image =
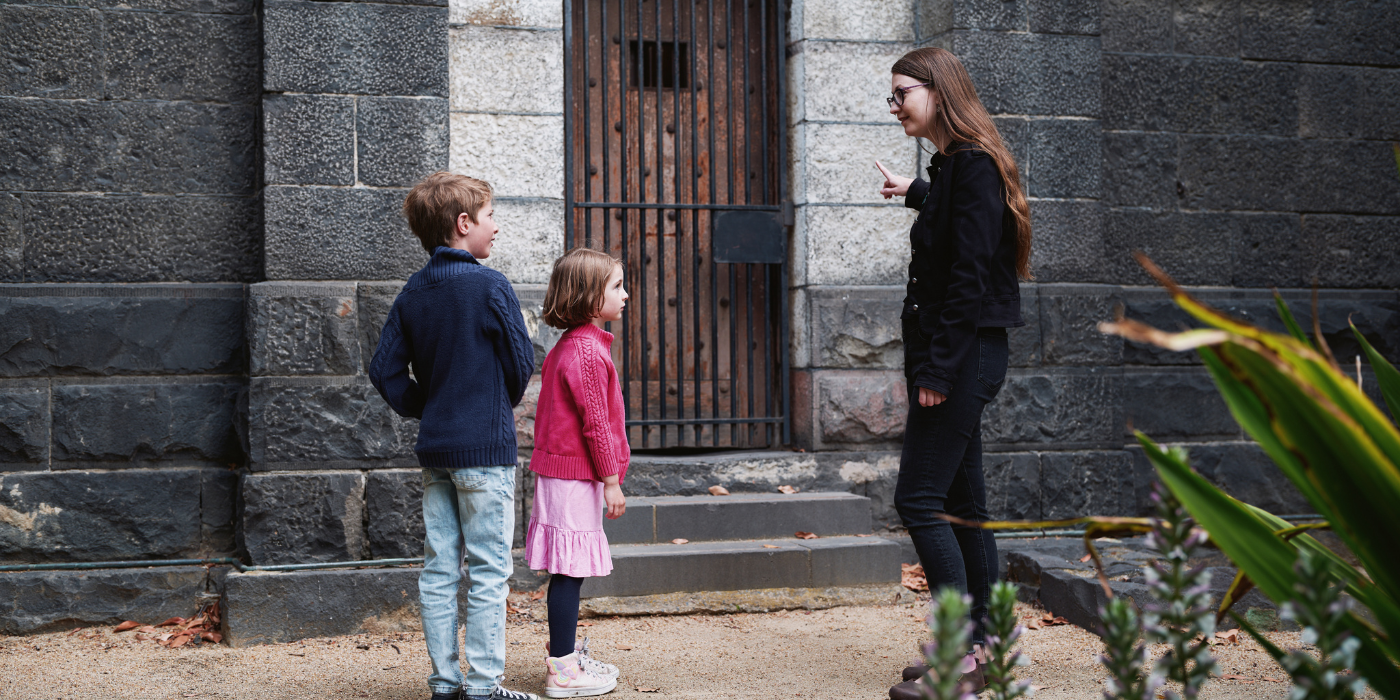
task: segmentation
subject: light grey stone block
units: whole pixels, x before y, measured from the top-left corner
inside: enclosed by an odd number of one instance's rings
[[[52,391],[53,468],[127,467],[156,462],[208,463],[224,466],[244,460],[244,451],[239,438],[241,418],[238,407],[243,389],[242,385],[213,381],[207,383],[59,384]]]
[[[345,96],[268,94],[263,100],[264,143],[264,177],[267,184],[351,185],[355,183],[355,98]]]
[[[903,284],[909,259],[908,232],[918,212],[901,206],[871,207],[810,206],[800,207],[797,215],[802,218],[807,243],[806,260],[806,282],[812,285],[870,285]]]
[[[886,1],[882,0],[805,0],[793,8],[790,30],[791,40],[811,39],[867,41],[893,41],[908,42],[914,39],[912,22],[908,21],[912,15],[914,2],[907,0]]]
[[[390,187],[410,187],[427,175],[446,168],[449,154],[449,125],[447,100],[436,98],[384,98],[362,97],[357,99],[356,160],[360,182],[371,186]]]
[[[388,189],[269,186],[265,191],[265,266],[267,278],[312,280],[325,279],[405,279],[426,264],[427,256],[400,214],[406,190]],[[351,232],[345,236],[331,232]]]
[[[256,378],[251,381],[249,406],[250,462],[255,471],[271,470],[393,467],[410,467],[418,465],[412,449],[416,440],[417,422],[395,415],[370,383],[364,378],[306,378]]]
[[[887,202],[879,192],[883,179],[873,162],[879,160],[894,172],[907,176],[915,175],[912,167],[917,151],[913,141],[896,122],[885,126],[842,124],[806,124],[805,129],[805,156],[794,174],[805,194],[804,202],[881,204]],[[864,168],[852,166],[862,163],[868,164]]]
[[[565,251],[564,210],[562,199],[522,199],[497,197],[493,202],[495,213],[494,219],[500,228],[489,258],[481,261],[487,266],[499,271],[515,284],[547,284],[554,260]]]
[[[450,24],[546,28],[563,28],[562,4],[546,0],[453,0],[450,4]]]
[[[260,33],[257,18],[251,14],[229,15],[150,12],[112,12],[104,14],[105,42],[103,49],[105,70],[105,96],[109,99],[149,99],[207,101],[233,103],[255,103],[260,93]]]
[[[264,50],[263,83],[264,91],[380,95],[415,95],[448,97],[447,8],[348,2],[318,2],[302,0],[269,0],[263,4],[263,34]]]
[[[250,560],[259,565],[345,561],[363,559],[367,549],[363,526],[365,502],[365,475],[359,472],[327,472],[314,474],[251,474],[244,477],[242,485],[243,516],[242,535]]]
[[[811,343],[815,351],[814,365],[822,367],[839,368],[901,369],[903,364],[900,314],[905,291],[900,287],[866,287],[862,288],[810,288],[808,293],[812,309]]]
[[[361,365],[355,285],[348,283],[335,284],[290,282],[265,282],[250,286],[248,310],[248,351],[250,359],[250,374],[254,376],[327,374],[332,375],[355,375]]]
[[[9,96],[28,96],[56,98],[100,98],[102,93],[102,73],[98,62],[102,40],[100,13],[88,8],[34,7],[15,4],[0,5],[0,26],[5,27],[0,42],[0,53],[8,58],[0,69],[0,93]]]
[[[884,443],[897,442],[902,438],[908,409],[908,400],[903,374],[895,371],[821,370],[814,373],[822,442],[826,444],[855,443]]]
[[[451,110],[456,112],[515,113],[560,115],[563,109],[563,34],[557,31],[508,29],[497,26],[455,26],[449,30],[451,87]]]
[[[561,199],[563,194],[563,116],[532,116],[455,113],[451,114],[451,170],[483,179],[491,183],[496,197],[524,197]]]
[[[885,101],[890,93],[891,66],[905,53],[913,48],[913,44],[895,43],[868,43],[849,41],[803,42],[800,57],[802,68],[793,78],[802,88],[795,96],[799,103],[789,116],[789,120],[843,121],[897,124]],[[906,163],[900,162],[886,166],[904,168]]]

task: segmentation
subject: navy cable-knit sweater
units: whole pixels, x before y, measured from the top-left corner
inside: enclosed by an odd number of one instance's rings
[[[517,442],[512,408],[520,402],[534,369],[534,350],[523,321],[519,303],[508,280],[499,272],[483,266],[468,251],[438,246],[428,264],[410,278],[391,308],[369,369],[371,382],[398,415],[421,419],[415,450],[423,467],[450,468],[517,464]]]

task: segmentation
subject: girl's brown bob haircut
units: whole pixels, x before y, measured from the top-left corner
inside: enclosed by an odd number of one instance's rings
[[[587,248],[575,248],[554,262],[543,304],[543,319],[550,326],[566,330],[590,322],[601,310],[608,280],[614,270],[621,265],[620,261],[602,252]]]

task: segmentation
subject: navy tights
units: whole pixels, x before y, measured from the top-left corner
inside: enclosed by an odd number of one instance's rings
[[[577,630],[581,587],[585,579],[558,574],[553,574],[550,579],[547,602],[550,642],[549,655],[556,658],[566,656],[573,653]]]

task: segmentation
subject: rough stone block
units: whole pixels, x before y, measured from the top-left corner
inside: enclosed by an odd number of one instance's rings
[[[239,436],[241,385],[233,383],[181,383],[158,384],[148,383],[60,384],[52,388],[52,456],[54,468],[125,467],[154,462],[202,462],[223,465],[242,462],[244,456]]]
[[[104,0],[101,4],[108,7],[119,6],[123,9],[127,8],[168,12],[188,12],[218,14],[253,14],[256,10],[255,0]]]
[[[1126,207],[1146,207],[1156,209],[1168,209],[1177,207],[1176,174],[1177,137],[1172,134],[1104,131],[1103,136],[1103,197],[1107,204]]]
[[[1122,398],[1129,429],[1125,429],[1125,438],[1131,439],[1134,430],[1140,430],[1155,440],[1216,438],[1240,439],[1241,431],[1209,375],[1204,370],[1185,369],[1177,371],[1128,371],[1124,373]]]
[[[496,26],[453,26],[448,33],[451,81],[451,108],[453,112],[513,113],[561,115],[563,110],[563,37],[560,31],[508,29]]]
[[[1029,3],[1022,0],[1012,0],[1008,2],[1001,2],[997,0],[972,0],[960,2],[925,2],[924,7],[938,10],[942,14],[951,15],[950,28],[1004,31],[1026,31],[1028,27]]]
[[[520,304],[526,327],[535,349],[536,360],[534,364],[538,373],[548,353],[554,346],[564,331],[549,326],[543,322],[543,300],[546,290],[546,284],[515,284],[513,286]]]
[[[1104,52],[1169,53],[1173,48],[1173,14],[1171,5],[1153,0],[1104,0],[1102,7],[1101,29]]]
[[[1239,31],[1240,24],[1239,3],[1232,0],[1185,0],[1175,4],[1173,15],[1175,45],[1174,52],[1178,54],[1224,56],[1238,56],[1240,52]]]
[[[23,281],[24,271],[24,248],[22,207],[20,199],[14,195],[5,193],[0,195],[0,283],[15,283]]]
[[[799,540],[788,539],[775,541],[707,542],[686,544],[622,545],[611,548],[614,568],[611,576],[587,578],[582,589],[583,597],[650,595],[695,590],[710,591],[808,587],[810,580],[810,550],[798,544]],[[776,549],[761,548],[764,543],[776,545]]]
[[[49,458],[50,404],[48,385],[44,385],[27,386],[8,384],[0,385],[0,471],[20,469],[46,469]]]
[[[326,378],[289,378],[256,378],[251,381],[249,415],[250,459],[253,470],[360,468],[418,465],[412,449],[416,439],[417,421],[400,418],[392,411],[366,379],[346,377]]]
[[[449,150],[449,125],[447,100],[434,98],[411,99],[358,97],[356,138],[359,181],[370,186],[411,186],[424,177],[447,167]]]
[[[1132,459],[1129,453],[1124,451],[1086,451],[1082,452],[1046,452],[1041,454],[1042,509],[1044,518],[1055,519],[1077,517],[1085,514],[1108,515],[1132,515],[1133,508],[1131,467]]]
[[[861,168],[851,168],[852,163],[879,160],[898,173],[913,175],[911,167],[917,153],[916,148],[897,123],[881,126],[858,124],[807,124],[804,129],[806,150],[794,175],[805,195],[805,202],[882,204],[886,202],[878,190],[883,179],[876,170],[874,177]]]
[[[684,495],[707,495],[709,486],[720,485],[735,493],[775,493],[779,485],[790,484],[804,491],[821,490],[844,490],[838,479],[825,480],[824,470],[819,468],[817,456],[809,453],[770,452],[726,453],[708,455],[670,456],[634,454],[626,479],[627,493],[643,496]]]
[[[264,76],[262,85],[267,92],[291,92],[448,97],[447,8],[361,3],[331,3],[300,0],[270,0],[263,5]]]
[[[983,453],[983,467],[989,511],[994,520],[1015,520],[1019,519],[1038,520],[1042,518],[1040,456],[1034,453]]]
[[[1034,119],[1029,122],[1030,134],[1030,155],[1027,168],[1028,195],[1034,197],[1057,198],[1098,198],[1101,194],[1102,135],[1100,121],[1083,119]]]
[[[1400,179],[1396,179],[1394,155],[1389,146],[1380,142],[1317,140],[1290,140],[1249,136],[1182,136],[1179,157],[1179,175],[1186,193],[1183,206],[1191,209],[1289,211],[1320,211],[1336,213],[1400,214]],[[1287,152],[1298,161],[1310,164],[1305,168],[1279,168],[1279,154]]]
[[[794,123],[803,120],[843,121],[873,123],[895,123],[886,113],[884,99],[889,96],[890,67],[913,45],[898,43],[872,43],[845,41],[808,42],[801,43],[801,53],[792,59],[802,61],[804,69],[794,78],[802,87],[794,96],[797,102],[788,117]],[[903,168],[907,163],[900,161],[886,166]],[[880,3],[894,8],[899,3]],[[851,17],[843,9],[843,16]]]
[[[356,285],[359,339],[360,346],[359,352],[363,365],[361,373],[367,373],[368,369],[379,343],[383,325],[397,295],[404,285],[400,282],[382,282],[380,283],[360,283]]]
[[[562,116],[498,115],[454,112],[451,116],[451,171],[472,174],[491,183],[496,197],[537,197],[561,199],[563,191],[563,141]],[[501,157],[508,153],[515,157],[509,159]]]
[[[1312,507],[1262,449],[1255,442],[1215,442],[1180,445],[1187,449],[1191,466],[1200,474],[1235,498],[1278,515],[1313,513]],[[1129,446],[1128,450],[1133,455],[1136,490],[1136,505],[1139,514],[1149,514],[1153,508],[1150,498],[1152,484],[1157,481],[1155,470],[1139,446]]]
[[[872,285],[905,283],[909,258],[907,233],[917,214],[914,210],[899,206],[863,207],[817,206],[808,205],[799,208],[798,214],[807,241],[806,258],[806,280],[808,285]],[[870,231],[892,232],[887,235],[872,237]]]
[[[1268,287],[1299,286],[1308,284],[1310,278],[1307,274],[1300,228],[1300,217],[1292,214],[1236,214],[1231,217],[1233,231],[1232,236],[1234,249],[1232,283],[1240,287]],[[1189,216],[1185,219],[1189,224],[1194,218]]]
[[[547,284],[554,259],[564,250],[564,217],[562,201],[555,199],[537,199],[497,198],[492,201],[496,213],[494,218],[500,229],[490,256],[482,263],[502,273],[515,284]]]
[[[457,0],[450,3],[450,24],[470,24],[488,26],[528,27],[533,28],[561,28],[563,24],[562,13],[562,6],[558,3],[547,0]]]
[[[1051,373],[1040,370],[1011,370],[996,400],[985,408],[982,426],[984,443],[1007,445],[1053,445],[1058,449],[1072,449],[1090,446],[1104,446],[1121,443],[1122,419],[1119,404],[1121,379],[1117,370],[1106,368],[1062,368]]]
[[[361,365],[355,285],[350,283],[329,284],[325,283],[266,282],[250,285],[248,313],[250,372],[253,376],[324,374],[336,375],[355,375]]]
[[[1097,579],[1091,576],[1078,576],[1067,571],[1051,569],[1044,572],[1041,578],[1039,597],[1041,604],[1055,615],[1063,617],[1072,624],[1097,633],[1103,628],[1098,613],[1108,599]],[[1125,597],[1140,605],[1150,600],[1150,592],[1146,585],[1139,583],[1117,582],[1111,584],[1116,596]]]
[[[260,51],[260,31],[256,16],[144,12],[111,12],[103,15],[105,31],[104,58],[106,99],[146,99],[207,101],[230,103],[255,103],[261,92],[259,76],[262,55]]]
[[[355,99],[347,96],[270,94],[265,97],[263,110],[265,179],[268,184],[350,185],[355,183]]]
[[[257,278],[260,247],[257,225],[259,204],[252,197],[120,196],[25,194],[23,198],[26,224],[25,279],[31,282],[241,282]]]
[[[99,102],[65,100],[0,98],[0,133],[24,133],[27,137],[0,140],[0,161],[8,166],[0,171],[0,188],[15,190],[78,191],[135,191],[168,193],[253,194],[256,178],[256,108],[251,105],[121,101]]]
[[[1400,238],[1400,217],[1354,216],[1307,214],[1302,217],[1302,258],[1305,262],[1305,278],[1316,278],[1323,287],[1351,287],[1394,288],[1400,285],[1400,252],[1395,244]]]
[[[241,374],[244,370],[243,350],[244,286],[229,284],[185,284],[175,285],[9,285],[0,288],[0,315],[7,319],[0,332],[0,376],[212,374]]]
[[[1298,102],[1299,135],[1307,138],[1400,140],[1400,71],[1393,68],[1376,68],[1303,64],[1299,69]]]
[[[1066,201],[1032,200],[1030,206],[1035,241],[1032,247],[1031,266],[1039,282],[1096,282],[1107,281],[1102,207],[1095,201]]]
[[[881,0],[860,0],[856,2],[845,0],[812,0],[793,7],[790,32],[792,40],[811,39],[867,41],[897,41],[906,42],[914,40],[913,27],[909,20],[913,10],[913,3],[908,0],[891,1]]]
[[[871,529],[870,501],[863,497],[841,491],[791,494],[734,494],[727,496],[677,496],[650,498],[645,503],[654,509],[655,542],[667,542],[680,537],[691,541],[744,540],[789,537],[796,531],[806,531],[825,536],[868,534]]]
[[[1231,214],[1160,212],[1142,209],[1122,209],[1110,208],[1105,211],[1104,234],[1108,280],[1124,284],[1145,285],[1156,284],[1131,254],[1135,251],[1143,251],[1155,263],[1182,284],[1206,284],[1229,285],[1233,277],[1233,258],[1236,219]]]
[[[200,595],[211,591],[211,571],[199,566],[83,571],[43,571],[7,573],[0,577],[0,632],[9,635],[34,634],[90,625],[110,625],[129,620],[153,622],[190,614],[202,601]]]
[[[895,371],[879,371],[827,370],[816,373],[822,443],[865,443],[898,441],[902,437],[908,409],[908,399],[903,374]]]
[[[870,503],[870,514],[877,529],[892,529],[902,526],[900,518],[893,505],[901,454],[895,452],[826,452],[818,455],[819,472],[825,475],[833,473],[838,480],[831,487],[822,483],[821,488],[842,488],[852,493],[866,497]]]
[[[813,364],[820,367],[875,369],[901,369],[903,363],[900,316],[905,289],[898,287],[869,287],[857,288],[844,287],[840,288],[812,288],[808,290],[812,306],[811,344],[816,351]]]
[[[1021,304],[1021,315],[1025,325],[1021,327],[1008,329],[1009,347],[1009,367],[1031,367],[1040,365],[1043,357],[1042,319],[1040,311],[1039,293],[1039,285],[1023,282],[1020,286]]]
[[[1032,142],[1031,118],[1016,116],[994,116],[993,121],[1002,137],[1005,146],[1010,150],[1020,169],[1024,185],[1027,175],[1027,168],[1031,164]]]
[[[1097,36],[1100,32],[1101,15],[1103,14],[1102,3],[1096,0],[1037,0],[1029,3],[1029,30],[1034,33],[1088,35]]]
[[[98,62],[102,43],[100,14],[88,8],[34,7],[8,4],[0,7],[0,54],[7,58],[0,70],[0,95],[57,98],[100,98],[102,93],[102,74]]]
[[[236,543],[237,513],[239,486],[239,474],[231,469],[211,469],[200,469],[200,511],[202,552],[211,556],[233,556],[237,547]]]
[[[201,548],[201,469],[163,469],[110,472],[37,472],[0,474],[0,560],[6,563],[56,561],[97,561],[178,558],[198,556]]]
[[[1156,132],[1177,130],[1178,96],[1175,91],[1181,80],[1180,72],[1184,61],[1176,57],[1155,55],[1150,56],[1114,54],[1105,53],[1102,58],[1103,124],[1106,130],[1136,130]],[[1161,11],[1169,13],[1169,7],[1163,7]],[[1107,35],[1103,41],[1110,42]]]
[[[1400,34],[1400,16],[1380,4],[1366,3],[1280,3],[1269,0],[1240,0],[1240,44],[1243,57],[1249,59],[1362,64],[1390,66],[1400,65],[1400,47],[1392,38]]]
[[[311,474],[251,474],[244,477],[242,487],[243,513],[242,536],[250,558],[257,565],[345,561],[364,559],[366,545],[363,523],[365,512],[365,475],[359,472],[324,472]]]
[[[1098,330],[1098,323],[1113,320],[1116,307],[1122,303],[1117,287],[1105,285],[1047,285],[1039,285],[1041,329],[1043,334],[1044,363],[1048,365],[1088,365],[1093,366],[1116,365],[1121,363],[1123,342],[1120,337],[1104,334]]]
[[[421,629],[418,601],[417,582],[421,567],[383,569],[316,570],[274,573],[231,573],[226,582],[224,609],[225,642],[233,647],[290,642],[301,639],[363,633],[381,634]],[[468,586],[459,587],[459,605],[463,603]]]
[[[1101,103],[1100,84],[1101,51],[1098,37],[955,30],[952,34],[950,48],[967,67],[985,106],[991,113],[1099,117]]]
[[[338,280],[406,279],[426,263],[427,257],[417,239],[412,236],[400,212],[407,191],[399,189],[325,188],[271,186],[265,189],[265,266],[267,279]],[[354,235],[326,237],[328,231],[355,231]]]
[[[1297,134],[1297,101],[1298,69],[1296,65],[1279,63],[1249,63],[1234,59],[1125,55],[1111,55],[1104,58],[1105,125],[1112,129],[1209,133],[1236,133],[1263,134],[1287,137]]]
[[[425,525],[422,514],[423,474],[421,469],[372,471],[367,474],[364,493],[367,518],[368,545],[371,559],[397,558],[415,558],[424,556]]]

